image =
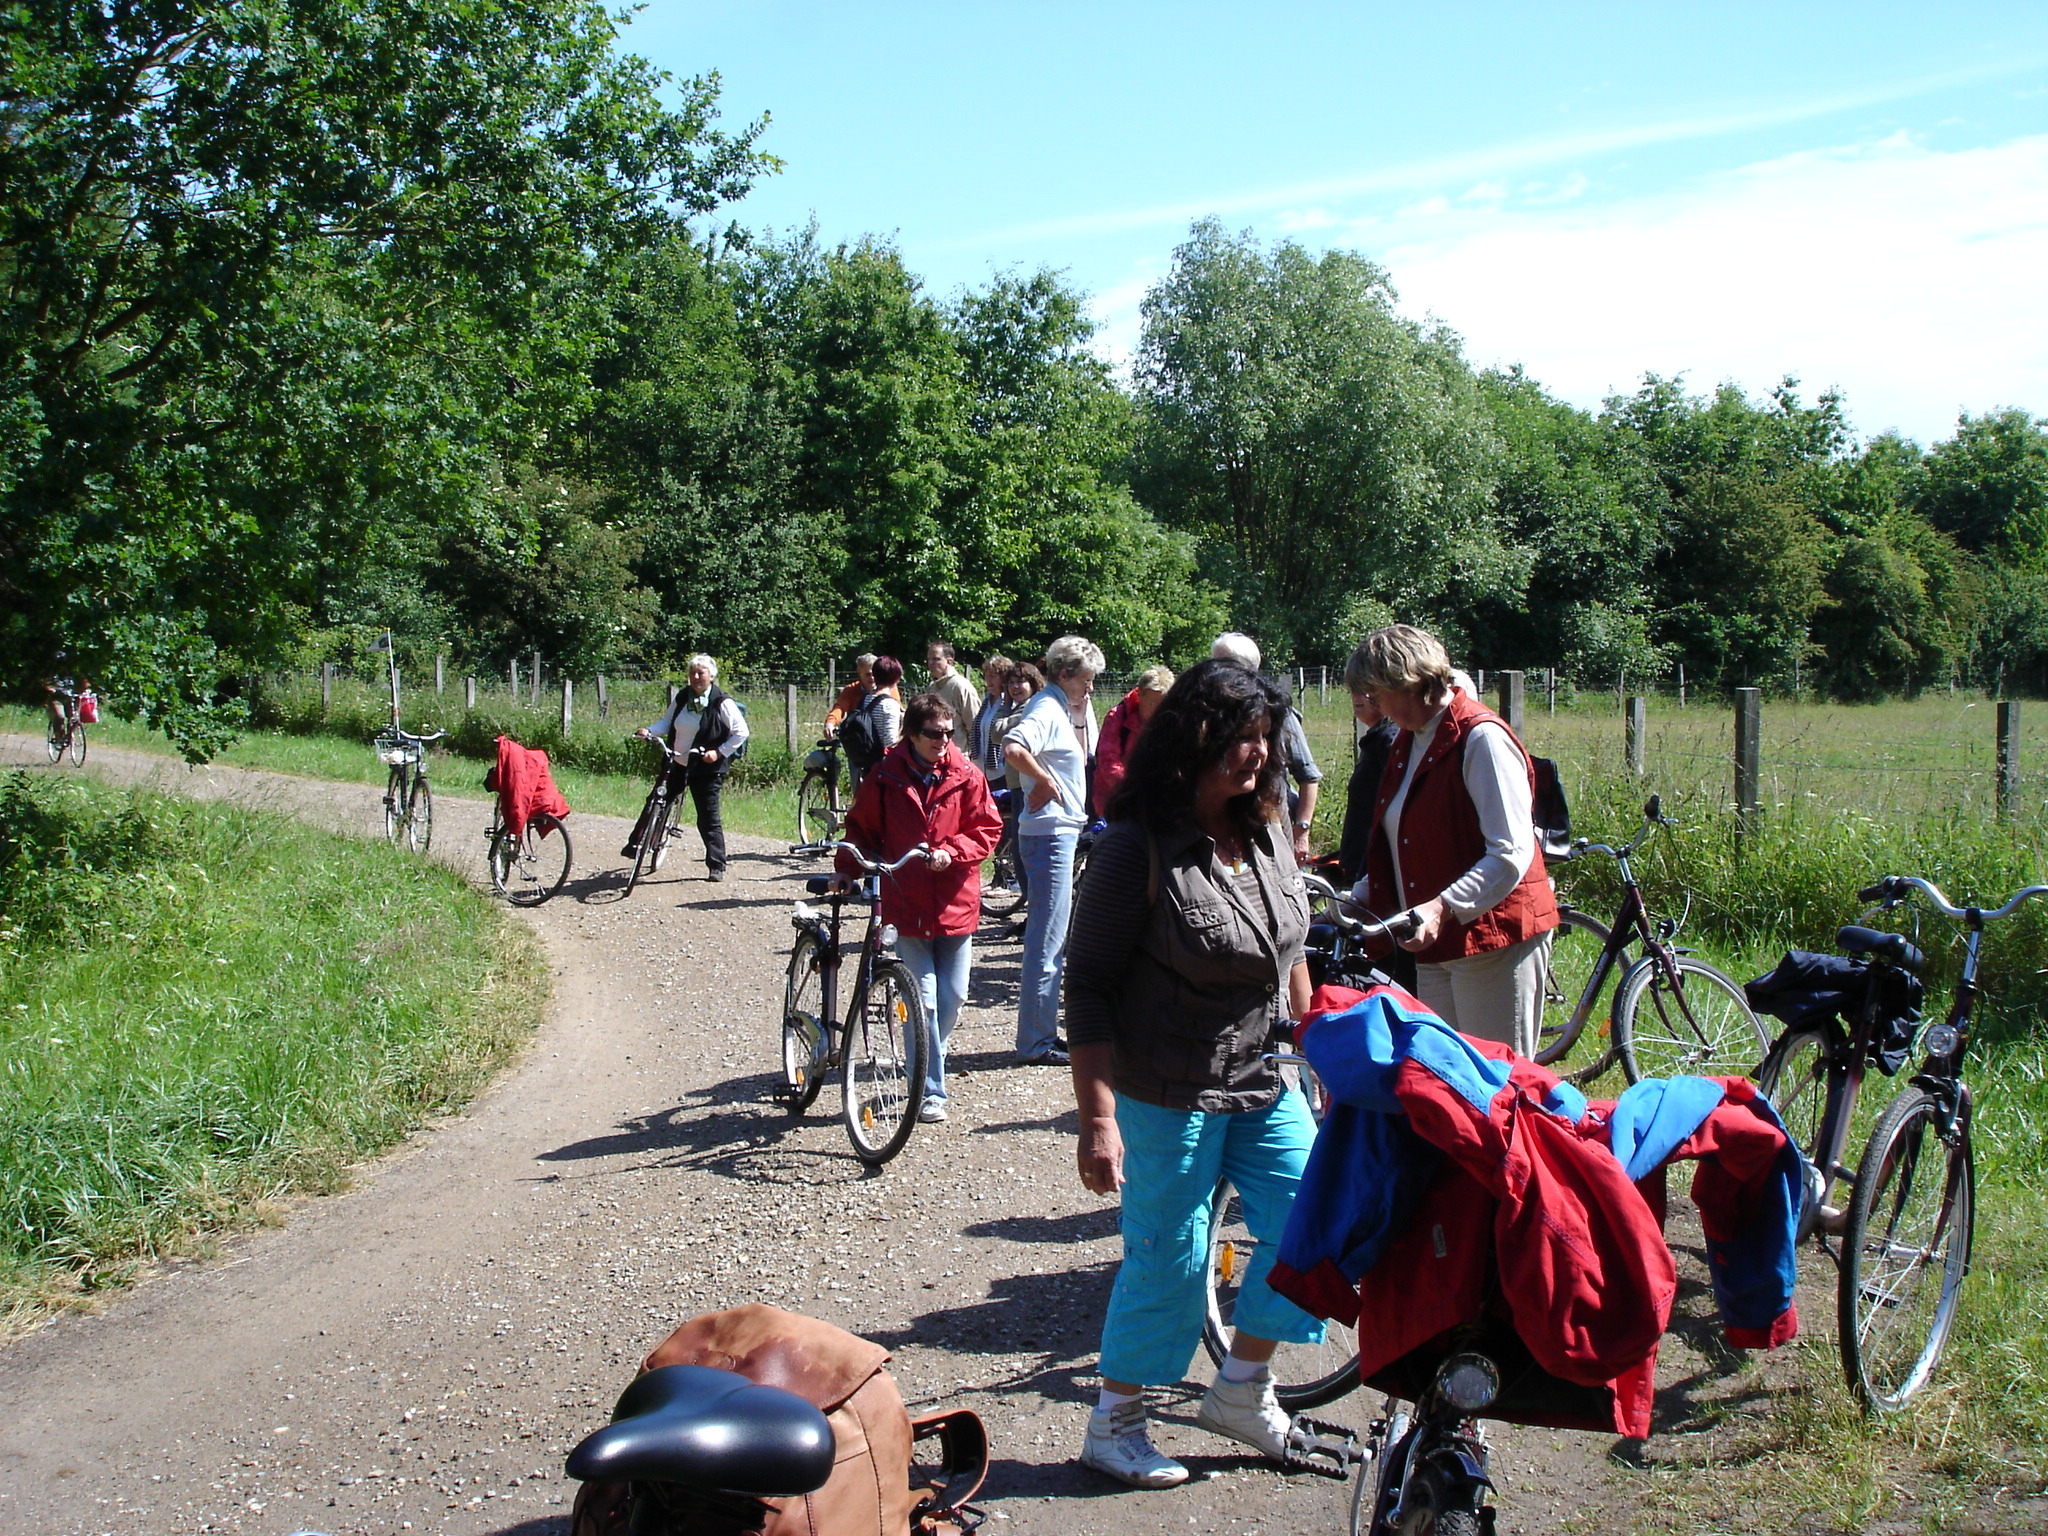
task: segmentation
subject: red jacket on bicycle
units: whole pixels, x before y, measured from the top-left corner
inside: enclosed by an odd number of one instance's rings
[[[915,860],[881,882],[881,919],[918,938],[954,937],[974,932],[980,921],[979,867],[999,842],[1003,824],[992,800],[987,779],[948,740],[927,771],[907,739],[894,745],[860,784],[845,825],[844,838],[872,857],[892,862],[922,842],[951,854],[951,862],[941,871]],[[858,876],[860,868],[842,853],[837,862],[841,873]]]

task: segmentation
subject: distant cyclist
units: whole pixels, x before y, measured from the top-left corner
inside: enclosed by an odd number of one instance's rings
[[[90,679],[71,676],[68,653],[59,651],[53,659],[53,673],[44,680],[45,703],[52,732],[62,732],[67,730],[81,694],[89,692],[91,688]]]
[[[717,669],[714,659],[702,653],[691,657],[688,665],[689,689],[679,693],[668,711],[657,721],[636,733],[645,740],[663,739],[678,756],[665,770],[670,776],[670,796],[679,796],[685,784],[691,794],[711,882],[724,881],[727,859],[720,807],[721,788],[734,758],[744,749],[750,732],[745,716],[737,703],[715,685]],[[630,861],[638,856],[640,840],[650,832],[643,822],[636,825],[620,856]]]

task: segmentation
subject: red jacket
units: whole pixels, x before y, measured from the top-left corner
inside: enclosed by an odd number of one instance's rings
[[[1139,712],[1139,689],[1133,688],[1107,715],[1099,733],[1092,793],[1096,816],[1106,816],[1110,801],[1124,778],[1129,753],[1145,723]]]
[[[1368,906],[1375,912],[1391,914],[1438,896],[1481,858],[1486,848],[1476,809],[1464,785],[1462,766],[1465,742],[1473,726],[1489,721],[1507,729],[1506,722],[1458,690],[1454,693],[1410,786],[1400,817],[1402,890],[1395,890],[1393,859],[1384,824],[1386,812],[1402,782],[1416,738],[1404,729],[1395,739],[1382,775],[1372,818],[1367,856]],[[1505,899],[1467,925],[1448,909],[1438,938],[1415,958],[1437,964],[1497,950],[1557,927],[1557,908],[1539,846],[1521,880]],[[1534,770],[1516,739],[1534,793]]]
[[[498,795],[501,815],[508,831],[516,837],[522,833],[529,819],[543,811],[559,819],[569,814],[569,806],[552,780],[548,755],[543,751],[525,748],[503,734],[497,738],[498,755],[495,768],[487,775],[485,787]]]
[[[918,781],[910,742],[895,744],[860,784],[845,826],[845,837],[864,852],[891,862],[921,842],[952,853],[952,865],[937,872],[916,860],[882,881],[881,918],[906,934],[924,939],[974,933],[980,918],[979,867],[999,842],[1003,824],[992,800],[987,779],[949,742],[945,744],[929,786]],[[836,863],[842,873],[858,874],[858,865],[842,852]]]

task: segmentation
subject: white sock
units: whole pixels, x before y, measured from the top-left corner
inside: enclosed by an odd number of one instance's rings
[[[1118,1407],[1142,1397],[1142,1392],[1132,1393],[1116,1393],[1104,1386],[1099,1392],[1098,1401],[1094,1412],[1106,1418]]]
[[[1232,1383],[1242,1383],[1259,1379],[1269,1373],[1268,1363],[1243,1360],[1233,1355],[1226,1355],[1219,1372],[1219,1379]]]

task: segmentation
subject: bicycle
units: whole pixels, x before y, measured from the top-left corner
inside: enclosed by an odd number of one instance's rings
[[[790,847],[791,854],[815,854],[836,847],[850,802],[841,803],[841,745],[836,737],[822,737],[807,757],[796,800],[798,842]]]
[[[1757,1078],[1809,1162],[1809,1192],[1801,1227],[1838,1266],[1838,1335],[1847,1383],[1870,1412],[1900,1409],[1931,1378],[1952,1329],[1972,1246],[1975,1212],[1971,1093],[1961,1074],[1976,999],[1984,924],[2008,917],[2029,899],[2048,893],[2048,884],[2024,887],[1995,910],[1954,906],[1931,882],[1913,876],[1888,876],[1857,894],[1891,912],[1918,891],[1938,913],[1965,925],[1964,956],[1946,1019],[1920,1033],[1923,1061],[1906,1088],[1880,1115],[1853,1170],[1841,1162],[1879,1025],[1879,984],[1887,967],[1917,976],[1925,969],[1925,954],[1901,934],[1851,925],[1837,932],[1837,945],[1846,953],[1869,957],[1870,973],[1853,1028],[1845,1032],[1839,1017],[1787,1030],[1774,1044]],[[1846,1209],[1827,1203],[1838,1181],[1850,1185]]]
[[[1420,924],[1403,915],[1387,922],[1366,922],[1342,912],[1338,894],[1320,878],[1307,874],[1312,905],[1323,903],[1324,914],[1311,928],[1307,951],[1313,982],[1365,986],[1387,983],[1385,978],[1364,964],[1364,951],[1370,945],[1404,938]],[[1237,1194],[1227,1178],[1218,1181],[1211,1203],[1203,1345],[1219,1367],[1228,1351],[1238,1275],[1245,1271],[1258,1244],[1246,1226]],[[1346,1394],[1359,1384],[1356,1329],[1330,1322],[1322,1344],[1280,1344],[1271,1364],[1277,1402],[1291,1414],[1318,1407]],[[1319,1124],[1329,1101],[1307,1060],[1293,1049],[1290,1036],[1287,1049],[1267,1053],[1266,1059],[1278,1065],[1289,1090],[1302,1092]]]
[[[637,824],[641,832],[627,880],[626,894],[630,895],[644,875],[658,871],[665,860],[671,839],[679,835],[683,803],[681,794],[672,792],[670,786],[670,767],[679,762],[688,764],[700,760],[701,750],[693,747],[679,752],[660,739],[647,738],[664,756],[664,765],[657,773]]]
[[[1012,801],[1021,798],[1021,791],[992,787],[992,797],[999,813],[1003,815],[1003,832],[983,869],[980,893],[981,911],[984,916],[998,920],[1010,918],[1021,912],[1028,901],[1022,878],[1022,866],[1016,819],[1011,813]]]
[[[494,890],[516,906],[537,906],[549,900],[564,885],[574,854],[568,827],[561,819],[543,810],[532,815],[516,837],[508,830],[501,807],[494,809],[492,823],[486,834],[487,867]]]
[[[812,876],[806,892],[827,899],[828,912],[798,901],[791,918],[797,934],[788,961],[781,1031],[783,1083],[779,1096],[794,1115],[801,1115],[817,1097],[827,1073],[840,1074],[843,1120],[856,1155],[871,1168],[885,1164],[902,1149],[915,1127],[924,1099],[927,1064],[932,1045],[919,983],[908,967],[893,954],[895,928],[879,920],[879,879],[930,853],[922,843],[891,864],[873,860],[849,843],[842,843],[865,871],[858,894],[832,891],[833,876]],[[844,904],[852,899],[869,903],[869,924],[857,952],[852,995],[843,1021],[839,1012],[839,979],[844,957],[841,935]]]
[[[47,727],[46,748],[48,759],[52,764],[60,763],[68,751],[74,766],[82,766],[87,754],[86,726],[80,718],[78,695],[60,690],[56,695],[62,702],[62,720],[51,718]]]
[[[1684,1073],[1709,1076],[1753,1074],[1771,1042],[1739,986],[1719,970],[1671,942],[1681,924],[1673,918],[1652,919],[1629,860],[1658,829],[1676,824],[1662,815],[1660,797],[1653,795],[1644,806],[1644,830],[1620,849],[1581,838],[1573,843],[1571,857],[1600,852],[1616,860],[1625,892],[1611,927],[1562,903],[1543,982],[1543,1015],[1535,1060],[1575,1084],[1591,1082],[1619,1061],[1629,1082]],[[1568,1065],[1566,1059],[1587,1033],[1609,980],[1619,966],[1620,976],[1600,1049],[1591,1059]]]
[[[385,835],[393,843],[405,842],[414,852],[426,852],[430,849],[432,830],[432,797],[426,769],[426,745],[447,735],[443,730],[425,734],[407,733],[395,725],[377,735],[373,743],[378,757],[389,769],[383,802]]]

